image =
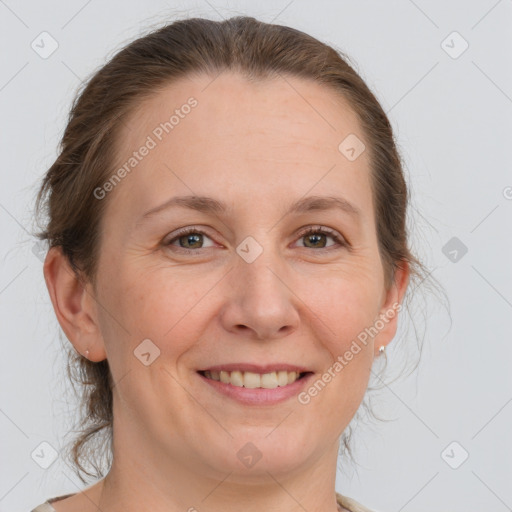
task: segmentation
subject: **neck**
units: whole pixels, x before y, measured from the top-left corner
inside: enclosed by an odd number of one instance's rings
[[[275,473],[264,469],[249,475],[237,474],[233,471],[218,475],[212,469],[194,465],[195,461],[181,461],[175,464],[174,459],[163,456],[161,450],[150,458],[146,445],[140,454],[127,448],[114,450],[114,460],[111,470],[102,482],[97,505],[102,512],[138,512],[145,509],[154,512],[189,512],[221,510],[225,512],[258,512],[271,510],[283,512],[338,512],[335,491],[336,466],[338,442],[331,452],[320,458],[313,464],[292,473]]]
[[[170,484],[164,492],[155,492],[153,486],[140,485],[135,489],[126,489],[122,486],[114,487],[111,482],[104,481],[102,491],[97,508],[104,512],[133,512],[143,510],[150,510],[154,512],[191,512],[221,510],[228,512],[234,511],[257,512],[264,510],[278,510],[284,512],[338,512],[345,509],[337,506],[334,492],[332,488],[328,494],[322,494],[316,489],[312,490],[306,495],[305,490],[301,488],[301,494],[297,497],[297,489],[291,488],[276,480],[269,478],[268,484],[259,486],[238,485],[231,482],[227,479],[214,482],[209,490],[205,492],[204,486],[198,485],[193,487],[200,489],[201,494],[192,493],[189,486],[184,489]],[[153,494],[140,494],[152,489]]]

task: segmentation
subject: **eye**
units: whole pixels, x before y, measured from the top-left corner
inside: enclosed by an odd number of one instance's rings
[[[216,245],[211,239],[203,230],[193,227],[184,228],[176,233],[171,239],[164,241],[163,245],[176,247],[176,250],[187,253],[198,253],[198,249],[212,248]],[[346,240],[335,231],[319,226],[314,226],[306,229],[299,233],[299,241],[306,241],[300,247],[314,249],[322,249],[329,250],[335,246],[342,247],[348,247],[349,245]],[[327,239],[331,239],[334,243],[327,245]],[[205,239],[210,241],[209,245],[205,245]]]
[[[204,246],[204,239],[212,240],[203,231],[194,227],[185,228],[177,233],[173,238],[165,242],[164,245],[169,246],[174,246],[187,252],[195,252],[195,250],[214,246],[213,242],[208,246]]]
[[[303,247],[309,248],[324,249],[337,245],[340,246],[348,246],[347,242],[339,235],[335,231],[322,227],[318,226],[316,227],[310,227],[300,233],[299,240],[305,240]],[[325,244],[328,238],[332,239],[335,243],[328,246]]]

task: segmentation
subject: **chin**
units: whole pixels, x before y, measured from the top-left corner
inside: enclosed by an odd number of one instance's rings
[[[302,436],[299,438],[292,435],[288,430],[282,430],[281,435],[277,435],[277,429],[269,435],[272,430],[266,427],[261,435],[240,435],[230,439],[227,445],[219,446],[214,450],[210,442],[208,454],[213,456],[214,460],[209,460],[207,465],[222,473],[231,473],[230,480],[247,483],[253,478],[255,484],[262,482],[268,483],[269,473],[276,478],[280,475],[290,476],[294,471],[298,471],[302,466],[309,464],[316,451],[314,446],[310,445]],[[321,452],[320,447],[316,449]],[[310,436],[308,441],[312,441]]]

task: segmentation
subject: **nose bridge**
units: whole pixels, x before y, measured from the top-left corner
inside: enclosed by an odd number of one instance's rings
[[[260,338],[272,338],[295,329],[298,322],[298,313],[292,293],[286,284],[285,269],[278,251],[268,247],[264,247],[262,252],[253,260],[244,258],[243,252],[230,275],[230,296],[227,301],[223,317],[226,328],[246,331],[250,330],[253,336]],[[254,249],[249,242],[249,252]]]
[[[278,279],[279,273],[284,273],[283,267],[280,262],[280,258],[276,251],[267,245],[254,261],[248,262],[242,257],[238,264],[235,272],[236,278],[241,283],[241,298],[246,302],[260,303],[260,308],[267,304],[270,306],[273,302],[280,302],[289,300],[287,288],[283,285],[282,278]]]

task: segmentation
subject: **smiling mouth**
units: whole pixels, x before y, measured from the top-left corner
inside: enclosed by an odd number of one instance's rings
[[[254,389],[260,388],[265,389],[272,389],[289,385],[313,372],[311,372],[279,371],[261,374],[247,371],[246,372],[238,371],[219,371],[208,370],[197,372],[208,379],[221,382],[225,384],[230,384],[233,386]]]

